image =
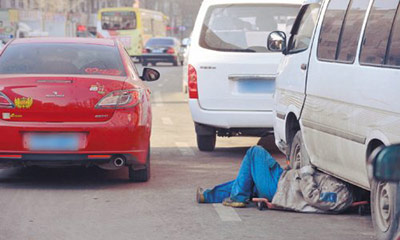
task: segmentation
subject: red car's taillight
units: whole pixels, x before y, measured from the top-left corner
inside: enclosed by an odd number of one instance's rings
[[[142,94],[140,90],[136,89],[131,89],[133,90],[127,90],[115,91],[102,98],[96,106],[96,108],[114,108],[118,109],[129,108],[135,107],[137,105],[141,102]]]
[[[193,66],[189,64],[188,67],[188,82],[189,98],[194,99],[198,99],[198,91],[197,78],[197,74],[196,70]]]
[[[15,107],[11,100],[4,94],[0,92],[0,108],[5,108],[10,109],[8,108],[13,108]]]
[[[171,47],[167,49],[167,54],[175,54],[175,52],[174,48],[171,48]]]

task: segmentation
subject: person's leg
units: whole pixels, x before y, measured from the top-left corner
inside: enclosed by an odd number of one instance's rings
[[[278,184],[280,177],[283,171],[279,164],[275,160],[266,150],[261,147],[253,147],[251,153],[251,172],[252,178],[255,184],[256,195],[261,198],[266,198],[271,201],[275,194]]]
[[[282,170],[279,165],[266,150],[256,145],[248,150],[242,162],[242,164],[237,177],[233,184],[230,196],[231,200],[238,202],[245,202],[249,200],[254,193],[253,190],[255,188],[257,192],[255,193],[260,197],[264,197],[272,200],[274,194],[275,194],[277,186]]]
[[[212,189],[206,190],[203,192],[205,203],[221,203],[224,199],[229,197],[235,202],[245,202],[249,200],[256,190],[257,196],[267,198],[271,201],[276,191],[277,186],[282,170],[279,165],[266,150],[256,145],[248,150],[243,160],[236,180],[225,183],[217,186]]]
[[[222,202],[224,199],[229,197],[231,193],[233,181],[231,181],[226,183],[215,186],[213,189],[208,189],[203,192],[204,199],[204,203],[222,203]]]

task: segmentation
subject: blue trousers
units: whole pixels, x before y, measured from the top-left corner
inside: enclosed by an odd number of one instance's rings
[[[224,199],[228,197],[237,202],[247,202],[251,197],[256,196],[263,198],[266,198],[271,201],[276,192],[279,179],[283,171],[279,165],[265,149],[256,145],[248,150],[243,160],[237,177],[235,180],[215,186],[213,189],[208,189],[204,191],[205,203],[221,203]]]

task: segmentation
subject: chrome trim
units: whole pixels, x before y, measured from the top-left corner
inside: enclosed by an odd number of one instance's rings
[[[73,81],[71,80],[38,80],[35,82],[40,83],[73,83]]]
[[[326,133],[332,135],[339,137],[355,142],[362,144],[365,144],[366,142],[366,137],[355,134],[350,133],[346,132],[326,126],[310,121],[306,120],[302,120],[303,126],[309,128]]]
[[[200,69],[213,70],[217,69],[216,68],[215,66],[200,66]]]
[[[264,80],[275,81],[276,77],[276,75],[248,75],[242,74],[244,75],[230,75],[229,74],[228,79],[232,81],[249,80]]]

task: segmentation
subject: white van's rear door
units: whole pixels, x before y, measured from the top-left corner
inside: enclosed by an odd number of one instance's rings
[[[201,26],[196,25],[194,32],[194,40],[190,54],[189,64],[196,68],[199,103],[203,109],[229,111],[272,111],[273,105],[273,94],[275,90],[275,79],[282,54],[269,52],[267,48],[267,39],[270,32],[278,30],[289,32],[300,7],[296,4],[266,3],[257,0],[257,3],[250,3],[218,4],[209,6],[205,14],[203,10],[200,12],[205,15],[203,19],[198,19],[202,22]]]
[[[203,109],[214,110],[254,111],[272,111],[273,100],[272,96],[275,89],[275,84],[276,70],[281,59],[281,54],[269,53],[231,53],[203,50],[203,55],[200,59],[206,60],[197,62],[199,100],[199,104]]]

